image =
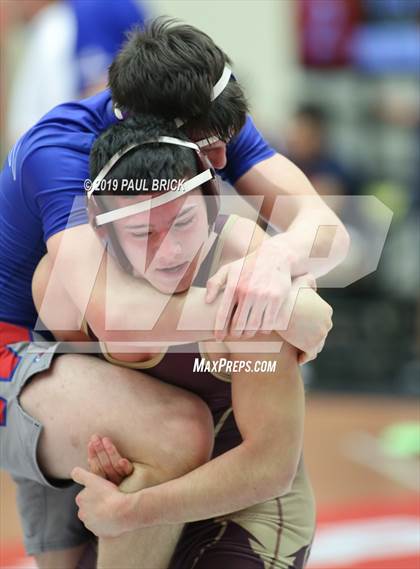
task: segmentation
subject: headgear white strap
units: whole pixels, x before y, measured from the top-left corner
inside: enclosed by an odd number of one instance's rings
[[[207,146],[209,146],[215,143],[220,141],[220,139],[216,136],[210,136],[210,137],[198,140],[199,141],[195,141],[195,144],[201,149]]]
[[[178,146],[182,146],[190,148],[196,151],[199,151],[199,148],[196,142],[187,141],[172,137],[168,136],[160,136],[157,140],[152,142],[158,142],[176,145]]]
[[[168,203],[191,191],[206,182],[214,178],[214,173],[209,168],[194,177],[188,180],[177,188],[177,189],[151,199],[133,204],[125,207],[110,211],[97,215],[95,221],[97,226],[101,226],[148,210]]]
[[[87,193],[88,198],[90,198],[93,192],[99,188],[101,182],[120,159],[126,154],[135,148],[144,145],[151,143],[156,143],[156,142],[172,144],[190,148],[196,151],[199,151],[199,147],[194,143],[189,141],[185,141],[180,139],[166,136],[161,136],[153,140],[150,140],[139,143],[134,143],[116,152],[104,166],[100,171],[93,181]]]
[[[230,68],[226,65],[225,66],[222,75],[213,87],[213,93],[212,91],[211,101],[214,101],[223,91],[227,85],[231,76],[232,72]]]
[[[211,95],[210,100],[213,101],[221,94],[226,87],[229,82],[232,72],[228,65],[225,65],[221,76],[214,86]],[[175,118],[174,121],[177,128],[180,128],[185,122],[182,118]]]

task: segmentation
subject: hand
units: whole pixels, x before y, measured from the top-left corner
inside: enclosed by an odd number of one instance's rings
[[[79,467],[75,467],[71,473],[72,480],[86,487],[76,496],[76,503],[79,508],[78,517],[83,522],[86,527],[99,537],[117,537],[123,533],[137,528],[134,518],[133,497],[119,491],[115,484],[83,469]]]
[[[293,282],[292,288],[287,300],[282,308],[280,315],[278,332],[287,342],[301,350],[298,362],[302,365],[316,358],[323,348],[327,336],[332,327],[332,317],[333,311],[330,305],[321,298],[315,291],[315,279],[309,274],[296,278]]]
[[[208,280],[206,302],[212,303],[223,287],[225,288],[222,300],[216,316],[215,325],[215,336],[216,340],[222,340],[228,333],[238,338],[242,336],[249,338],[254,336],[257,331],[262,331],[268,334],[276,329],[276,324],[281,307],[291,289],[291,265],[290,256],[286,247],[281,247],[270,239],[262,244],[258,249],[246,257],[223,266]],[[235,312],[232,318],[234,308]]]
[[[94,474],[110,481],[118,486],[127,476],[131,475],[134,469],[133,465],[128,459],[122,458],[112,441],[107,437],[102,438],[95,434],[90,439],[88,445],[88,460],[90,471]]]

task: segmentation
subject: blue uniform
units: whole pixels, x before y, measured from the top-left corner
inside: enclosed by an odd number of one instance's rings
[[[96,95],[81,101],[60,105],[49,112],[19,140],[10,152],[0,176],[0,299],[0,320],[33,328],[37,317],[31,294],[31,282],[34,271],[41,258],[46,252],[46,242],[51,236],[67,227],[75,196],[84,195],[84,182],[89,176],[89,154],[93,143],[100,133],[118,120],[113,111],[110,92],[106,90]],[[249,116],[244,127],[228,146],[227,152],[228,162],[226,168],[218,173],[232,184],[255,164],[273,155],[275,151],[267,145],[254,125]],[[85,209],[72,213],[71,225],[87,223]]]
[[[66,0],[76,21],[76,35],[74,49],[74,58],[78,92],[82,93],[91,85],[96,83],[107,70],[121,47],[125,32],[129,30],[134,26],[143,26],[147,16],[144,6],[137,1],[131,0],[107,0],[101,3],[84,0]]]

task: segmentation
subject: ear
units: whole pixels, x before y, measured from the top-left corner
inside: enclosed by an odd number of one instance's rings
[[[98,227],[96,223],[96,217],[100,214],[104,212],[104,210],[96,196],[92,194],[91,196],[86,198],[87,200],[87,206],[88,216],[89,222],[101,240],[105,245],[107,240],[107,232],[105,227]]]

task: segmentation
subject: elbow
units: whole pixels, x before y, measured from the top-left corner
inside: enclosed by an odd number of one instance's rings
[[[272,494],[272,497],[279,497],[287,494],[291,491],[294,479],[296,474],[297,466],[295,465],[290,465],[290,467],[283,466],[281,470],[270,482]]]
[[[320,213],[319,223],[318,227],[321,226],[330,227],[333,229],[333,233],[328,231],[324,233],[325,241],[322,245],[327,248],[331,247],[331,251],[330,255],[334,258],[334,264],[337,265],[345,260],[350,250],[351,240],[349,232],[341,220],[335,212],[329,209],[327,212]]]
[[[296,469],[287,469],[282,466],[281,471],[276,473],[275,475],[271,474],[263,476],[259,479],[258,489],[256,493],[255,502],[257,503],[266,501],[274,498],[283,496],[289,493],[292,487],[296,472]]]
[[[349,232],[341,221],[339,221],[337,236],[338,243],[337,244],[337,251],[340,264],[342,262],[346,259],[350,249],[351,244],[351,240]]]
[[[300,453],[293,452],[288,456],[283,447],[279,449],[273,445],[270,449],[268,453],[259,453],[259,456],[254,455],[255,463],[255,479],[254,490],[256,503],[266,501],[276,497],[282,496],[290,492],[296,475]]]
[[[284,460],[285,454],[284,449],[280,451],[272,450],[278,456],[283,457],[283,459],[273,462],[272,457],[271,459],[272,463],[270,468],[270,472],[267,472],[265,477],[264,484],[266,492],[270,496],[266,496],[265,499],[269,499],[282,496],[290,492],[296,475],[298,464],[298,456],[291,456]]]

